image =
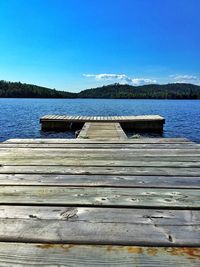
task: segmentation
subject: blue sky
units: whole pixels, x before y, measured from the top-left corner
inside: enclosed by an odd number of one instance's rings
[[[152,83],[187,82],[200,84],[200,0],[195,0],[0,0],[0,80],[18,81],[35,84],[68,91],[77,91],[87,88],[95,87],[116,82],[136,85]]]

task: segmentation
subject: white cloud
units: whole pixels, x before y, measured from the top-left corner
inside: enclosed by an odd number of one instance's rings
[[[194,83],[199,84],[200,82],[200,77],[193,75],[170,75],[171,79],[172,77],[176,83]]]
[[[108,81],[117,82],[121,84],[122,84],[141,85],[157,83],[157,81],[153,79],[139,78],[132,78],[124,74],[107,74],[103,73],[105,74],[83,74],[83,76],[89,78],[93,78],[98,81]]]
[[[132,84],[135,85],[142,85],[149,84],[153,84],[157,83],[157,81],[152,79],[145,79],[139,78],[136,78],[132,79]]]

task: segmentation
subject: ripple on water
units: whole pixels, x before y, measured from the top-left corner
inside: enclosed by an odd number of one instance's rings
[[[0,141],[1,141],[11,138],[74,138],[74,132],[69,132],[57,133],[53,132],[45,133],[40,131],[39,118],[47,114],[71,115],[102,116],[112,116],[158,114],[165,117],[166,121],[164,132],[164,137],[185,137],[197,142],[200,143],[200,100],[145,100],[93,99],[0,99]],[[151,137],[158,137],[158,135],[150,134]],[[136,134],[128,132],[128,135]]]

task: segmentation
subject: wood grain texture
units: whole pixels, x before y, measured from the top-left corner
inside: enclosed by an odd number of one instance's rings
[[[137,158],[135,159],[118,160],[118,159],[114,160],[109,158],[100,159],[74,158],[67,158],[62,156],[52,157],[45,157],[41,156],[33,155],[29,157],[25,157],[21,155],[17,157],[15,155],[0,157],[0,166],[7,165],[13,165],[18,166],[16,165],[32,166],[36,165],[45,166],[64,166],[91,167],[89,166],[100,167],[130,167],[165,167],[174,168],[172,167],[181,168],[200,168],[200,160],[194,160],[187,157],[185,161],[181,161],[181,159],[176,158],[176,160],[172,159],[168,161],[159,161],[159,158],[155,159],[143,160]]]
[[[107,149],[105,148],[112,149],[121,149],[125,148],[132,149],[162,149],[178,149],[176,148],[183,149],[196,148],[200,146],[197,144],[188,142],[184,143],[165,143],[155,144],[151,143],[147,144],[139,143],[128,143],[120,144],[122,143],[117,144],[101,143],[79,143],[75,142],[77,143],[60,143],[56,144],[52,143],[15,143],[1,143],[0,145],[0,149],[3,148],[38,148],[42,149],[46,148],[50,149],[52,148],[67,149],[73,148],[72,149],[76,148],[87,149],[97,149],[102,148]]]
[[[150,155],[150,149],[148,154],[143,154],[129,153],[124,153],[117,150],[116,153],[84,153],[84,151],[78,151],[71,153],[70,150],[67,154],[65,150],[62,154],[62,149],[56,152],[51,150],[47,151],[40,150],[35,151],[35,149],[29,151],[27,150],[14,150],[8,151],[0,151],[0,160],[4,161],[7,159],[12,159],[13,161],[22,159],[23,160],[29,160],[31,164],[31,159],[35,159],[39,158],[41,159],[57,160],[61,159],[62,160],[75,160],[73,161],[82,160],[87,160],[88,162],[96,160],[101,161],[108,161],[106,160],[115,161],[122,161],[126,162],[131,160],[132,161],[136,161],[144,162],[142,161],[155,162],[161,162],[165,161],[172,162],[200,162],[200,155],[185,155],[165,155],[165,152],[161,155]],[[51,153],[54,152],[54,154]]]
[[[149,246],[198,246],[200,241],[199,227],[200,223],[200,212],[193,210],[178,210],[132,209],[128,209],[76,207],[66,207],[11,206],[0,206],[0,240],[12,242],[36,242],[73,243],[78,244],[82,243],[93,244],[115,244]]]
[[[48,116],[50,115],[44,115],[40,120],[40,122],[51,120],[71,121],[86,122],[95,122],[97,121],[102,122],[106,121],[123,122],[131,122],[133,123],[139,121],[154,121],[160,121],[164,122],[164,118],[159,115],[145,115],[127,116],[123,116],[123,118],[120,117],[122,116],[106,116],[106,118],[103,116],[80,116],[76,116],[58,115],[54,115],[50,117]]]
[[[37,148],[0,148],[1,156],[8,156],[13,154],[16,156],[24,153],[24,156],[39,155],[57,156],[62,155],[66,157],[78,157],[78,155],[86,156],[95,158],[96,157],[109,156],[113,156],[113,158],[119,158],[124,159],[135,156],[135,157],[154,156],[160,156],[158,157],[167,156],[175,157],[178,156],[200,156],[200,147],[197,146],[193,148],[182,149],[178,148],[158,149],[135,149],[123,148],[119,149],[113,148],[109,148],[89,149],[73,148],[67,149],[52,148],[50,151],[49,148],[43,148],[42,150]]]
[[[165,248],[161,247],[149,247],[127,246],[96,245],[85,245],[63,244],[47,244],[13,243],[8,243],[0,242],[0,262],[1,266],[64,266],[73,267],[77,266],[82,267],[88,266],[95,267],[115,266],[132,267],[136,266],[173,267],[175,266],[180,267],[199,267],[200,248],[178,247],[169,247]]]
[[[29,138],[23,139],[15,138],[17,139],[9,139],[3,142],[5,145],[5,143],[22,144],[61,144],[80,143],[84,144],[83,143],[87,144],[90,143],[94,143],[99,144],[97,143],[116,144],[127,144],[125,143],[132,144],[130,143],[137,144],[148,144],[171,143],[192,143],[194,142],[190,142],[187,138],[142,138],[134,139],[136,138],[131,139],[115,141],[111,141],[107,140],[108,141],[103,141],[75,139],[67,139],[61,138],[63,139],[53,138],[50,139],[46,138],[40,139],[42,138],[33,139]]]
[[[92,116],[88,117],[84,116],[61,116],[55,115],[49,118],[49,116],[45,117],[45,116],[40,119],[41,127],[42,131],[61,130],[66,130],[70,128],[70,125],[74,124],[77,128],[75,129],[79,130],[83,123],[96,124],[97,127],[107,124],[107,125],[115,123],[122,123],[124,127],[131,129],[150,130],[150,131],[163,132],[163,126],[165,122],[164,118],[158,115],[131,116],[126,116],[122,117],[116,116],[109,116],[105,117],[101,116]],[[115,138],[115,134],[114,132],[111,134],[108,133],[108,137],[107,139],[111,138]],[[103,138],[104,134],[102,133],[97,135],[99,137],[95,136],[95,138]],[[89,135],[92,139],[94,138]]]
[[[151,139],[95,141],[86,139],[80,141],[61,139],[50,140],[18,139],[0,144],[0,266],[46,266],[117,266],[186,266],[199,266],[200,218],[200,146],[185,139]],[[113,133],[105,122],[104,133]],[[94,124],[94,130],[98,132],[98,125]],[[73,119],[83,119],[79,116]]]
[[[126,188],[80,187],[72,187],[40,186],[0,186],[0,204],[27,204],[66,205],[111,206],[120,207],[118,206],[135,207],[153,207],[192,208],[200,208],[200,190],[180,189],[170,189]]]
[[[116,167],[111,166],[107,167],[95,167],[97,166],[92,167],[82,166],[83,167],[75,166],[50,166],[52,165],[47,166],[35,165],[34,166],[28,165],[0,165],[0,174],[54,174],[77,175],[115,175],[138,176],[178,176],[199,177],[200,169],[195,167],[189,168],[183,168],[171,167],[173,168],[165,167],[122,167],[114,166]]]
[[[194,188],[199,189],[200,187],[200,176],[196,177],[187,177],[155,176],[138,176],[102,175],[73,175],[39,174],[0,174],[0,185],[40,185],[71,186],[78,187],[76,186],[85,187],[99,187],[124,187],[135,188],[139,187],[146,188],[186,188],[190,189]]]
[[[123,140],[128,138],[122,129],[119,123],[105,123],[97,122],[99,123],[90,122],[89,123],[85,123],[78,136],[79,140],[80,138],[97,139],[105,139],[112,140],[110,139]]]

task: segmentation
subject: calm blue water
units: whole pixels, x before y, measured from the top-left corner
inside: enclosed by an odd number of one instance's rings
[[[58,137],[73,138],[75,133],[44,133],[40,131],[39,118],[44,115],[48,114],[69,115],[105,116],[128,115],[157,114],[166,117],[166,122],[164,130],[164,137],[186,137],[194,141],[200,142],[200,100],[122,100],[88,99],[6,99],[0,99],[0,141],[1,141],[11,138],[49,138]]]

